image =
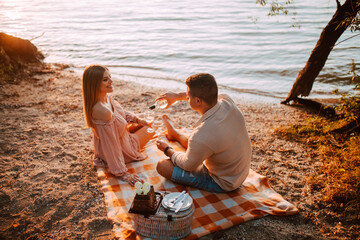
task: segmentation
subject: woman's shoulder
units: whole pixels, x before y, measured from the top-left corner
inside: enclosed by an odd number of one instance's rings
[[[99,102],[97,102],[94,106],[93,108],[92,117],[94,120],[109,121],[112,119],[112,115],[113,115],[112,111]]]

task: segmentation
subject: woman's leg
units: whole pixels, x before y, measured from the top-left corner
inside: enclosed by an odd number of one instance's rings
[[[147,132],[148,126],[145,126],[143,127],[134,133],[135,134],[138,136],[139,141],[140,145],[140,149],[144,147],[149,141],[150,140],[152,139],[155,133],[154,132],[152,133]]]
[[[188,138],[182,133],[174,128],[173,124],[169,117],[167,115],[163,115],[162,117],[164,124],[167,129],[167,132],[166,137],[170,140],[175,140],[179,142],[184,148],[187,148],[188,146]]]

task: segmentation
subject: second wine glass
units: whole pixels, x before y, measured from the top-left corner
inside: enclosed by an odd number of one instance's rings
[[[150,112],[148,111],[144,113],[145,119],[145,121],[149,124],[153,123],[154,119],[154,115]],[[150,126],[147,130],[147,132],[152,133],[154,132],[154,130],[151,126],[151,129]]]
[[[162,131],[162,121],[160,119],[157,119],[152,123],[152,127],[155,131],[157,136],[160,136]]]

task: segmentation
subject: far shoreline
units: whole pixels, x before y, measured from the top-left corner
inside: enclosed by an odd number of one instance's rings
[[[285,100],[288,93],[283,96],[274,96],[269,93],[261,93],[261,90],[248,89],[242,90],[244,92],[237,92],[231,89],[225,89],[229,87],[219,85],[219,93],[225,93],[231,96],[232,98],[242,102],[248,102],[254,104],[281,104],[281,101]],[[143,83],[136,81],[124,79],[118,74],[114,74],[113,77],[116,81],[122,81],[142,85],[140,86],[155,88],[161,90],[161,88],[164,92],[169,91],[173,91],[177,92],[182,91],[186,91],[185,78],[183,83],[175,83],[183,86],[177,87],[172,87],[152,85],[149,83]],[[323,98],[317,95],[313,96],[310,92],[310,95],[302,98],[306,99],[310,99],[325,104],[336,104],[341,96],[339,95],[335,95],[332,97],[330,97],[330,93],[328,95],[324,94],[325,96],[329,96]],[[65,70],[73,71],[76,74],[81,78],[83,69],[73,66],[69,64],[61,63],[46,63],[51,65],[66,66]],[[111,66],[109,69],[111,70]]]

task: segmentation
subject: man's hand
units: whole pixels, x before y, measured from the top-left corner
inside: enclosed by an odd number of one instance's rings
[[[186,100],[186,94],[185,92],[179,93],[172,92],[168,92],[164,94],[163,94],[156,98],[156,102],[158,100],[167,100],[168,104],[165,109],[169,108],[174,102],[182,100]]]
[[[160,140],[157,140],[156,142],[156,146],[157,146],[159,150],[164,151],[166,147],[170,146],[165,142]]]

